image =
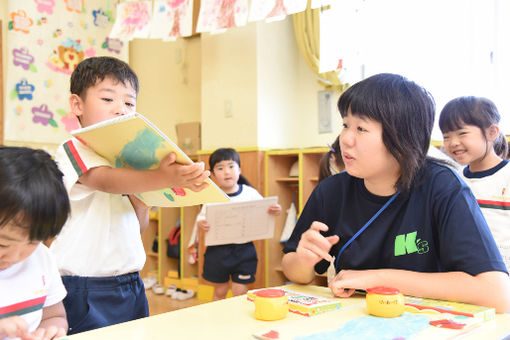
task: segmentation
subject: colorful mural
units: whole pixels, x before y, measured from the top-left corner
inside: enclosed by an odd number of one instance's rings
[[[88,0],[8,0],[9,19],[7,37],[7,74],[5,88],[5,140],[12,141],[58,144],[70,136],[68,132],[79,127],[78,121],[70,114],[68,100],[69,94],[69,78],[76,65],[85,58],[101,55],[111,55],[127,61],[128,52],[127,45],[118,39],[108,38],[114,22],[113,12],[118,1]]]

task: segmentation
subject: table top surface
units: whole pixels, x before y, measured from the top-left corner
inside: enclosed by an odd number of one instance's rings
[[[276,321],[262,321],[254,318],[254,304],[244,295],[223,300],[207,303],[149,317],[86,332],[62,338],[72,340],[103,339],[177,339],[254,339],[253,334],[275,329],[290,336],[289,329],[299,329],[299,325],[305,329],[316,329],[318,333],[323,330],[323,325],[329,325],[334,323],[343,324],[353,319],[367,316],[365,300],[365,296],[359,295],[344,299],[340,299],[342,307],[338,310],[311,317],[307,317],[289,312],[286,318]],[[495,320],[486,322],[463,335],[462,339],[501,339],[510,334],[510,314],[497,314]],[[284,288],[304,293],[333,298],[329,288],[316,286],[305,286],[293,284]],[[451,337],[442,335],[450,330],[435,328],[417,339],[434,337],[445,338]],[[288,338],[283,335],[280,339]]]

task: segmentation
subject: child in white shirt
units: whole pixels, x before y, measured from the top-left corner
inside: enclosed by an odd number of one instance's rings
[[[0,147],[0,293],[0,339],[12,338],[35,339],[52,339],[66,335],[68,325],[62,300],[67,295],[54,259],[48,249],[42,242],[50,239],[59,233],[69,214],[70,206],[66,191],[62,181],[62,174],[48,153],[43,151],[17,147]]]

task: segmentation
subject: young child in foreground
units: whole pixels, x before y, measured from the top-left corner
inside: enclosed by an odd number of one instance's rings
[[[113,168],[109,162],[73,137],[61,145],[57,151],[56,160],[64,175],[64,181],[72,207],[72,214],[60,234],[50,246],[54,253],[68,294],[64,301],[69,324],[69,335],[80,332],[148,316],[148,306],[143,283],[139,275],[146,259],[140,233],[148,226],[148,208],[133,194],[166,188],[187,188],[197,192],[208,186],[204,181],[210,173],[203,170],[203,164],[182,165],[175,163],[175,154],[171,153],[162,160],[158,168],[147,170],[139,170],[127,168]],[[127,64],[118,59],[109,57],[95,57],[83,60],[72,73],[70,102],[71,112],[79,118],[82,128],[113,118],[135,112],[139,84],[137,76]]]
[[[510,199],[510,168],[509,161],[505,158],[508,152],[508,144],[504,135],[499,129],[500,115],[494,103],[487,98],[473,97],[459,97],[448,102],[440,113],[439,125],[443,133],[444,145],[448,154],[464,167],[460,172],[460,176],[470,187],[477,200],[491,230],[508,270],[510,269],[510,210],[508,206]]]
[[[48,249],[42,242],[50,239],[59,233],[67,218],[70,210],[69,200],[62,179],[62,174],[49,154],[41,150],[17,147],[0,147],[0,303],[0,339],[10,338],[35,339],[52,339],[66,335],[68,325],[62,300],[67,294],[59,274],[54,258]]]
[[[229,289],[229,280],[232,279],[232,294],[236,296],[244,294],[248,291],[248,284],[254,283],[258,260],[256,251],[253,242],[241,244],[231,244],[208,246],[204,256],[203,277],[214,284],[213,300],[219,300],[225,298]],[[263,198],[248,182],[241,174],[240,159],[238,152],[230,148],[220,148],[212,153],[209,160],[210,167],[216,183],[230,198],[231,202],[238,202],[254,200]],[[211,226],[205,218],[207,205],[204,205],[196,220],[197,227],[207,232]],[[278,203],[269,208],[268,213],[275,216],[281,214],[281,208]]]
[[[310,283],[314,278],[315,272],[324,273],[335,256],[336,277],[328,284],[334,295],[344,298],[354,294],[355,290],[379,286],[395,287],[407,295],[437,299],[444,299],[492,307],[500,314],[510,309],[510,280],[504,263],[476,200],[468,187],[453,170],[426,157],[435,115],[435,105],[432,97],[426,90],[400,75],[378,74],[356,83],[343,93],[337,104],[343,119],[343,128],[340,134],[340,147],[346,171],[327,178],[317,185],[304,208],[291,237],[284,247],[283,270],[288,279],[300,283]]]

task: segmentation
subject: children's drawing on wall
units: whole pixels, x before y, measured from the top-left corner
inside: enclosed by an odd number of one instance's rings
[[[242,26],[246,25],[248,16],[248,0],[202,0],[196,30],[198,32],[210,32],[225,29],[232,27]]]
[[[273,20],[284,19],[288,15],[304,11],[307,5],[307,0],[262,0],[258,1],[251,1],[249,21],[268,20]]]
[[[154,0],[153,11],[150,34],[150,38],[160,38],[164,40],[174,40],[179,37],[191,36],[193,25],[193,0],[174,0],[170,1],[158,0]]]
[[[124,41],[128,41],[134,38],[148,38],[149,36],[152,10],[152,1],[137,1],[133,2],[126,2],[118,3],[117,6],[116,19],[112,29],[109,35],[110,38],[117,38]]]
[[[67,100],[69,91],[69,76],[79,62],[86,58],[98,55],[110,55],[127,60],[127,45],[117,39],[107,38],[115,19],[111,13],[115,8],[116,1],[89,0],[9,0],[8,5],[9,19],[7,37],[7,73],[5,89],[5,139],[11,141],[57,144],[69,137],[69,131],[79,128],[78,120],[70,114]]]

